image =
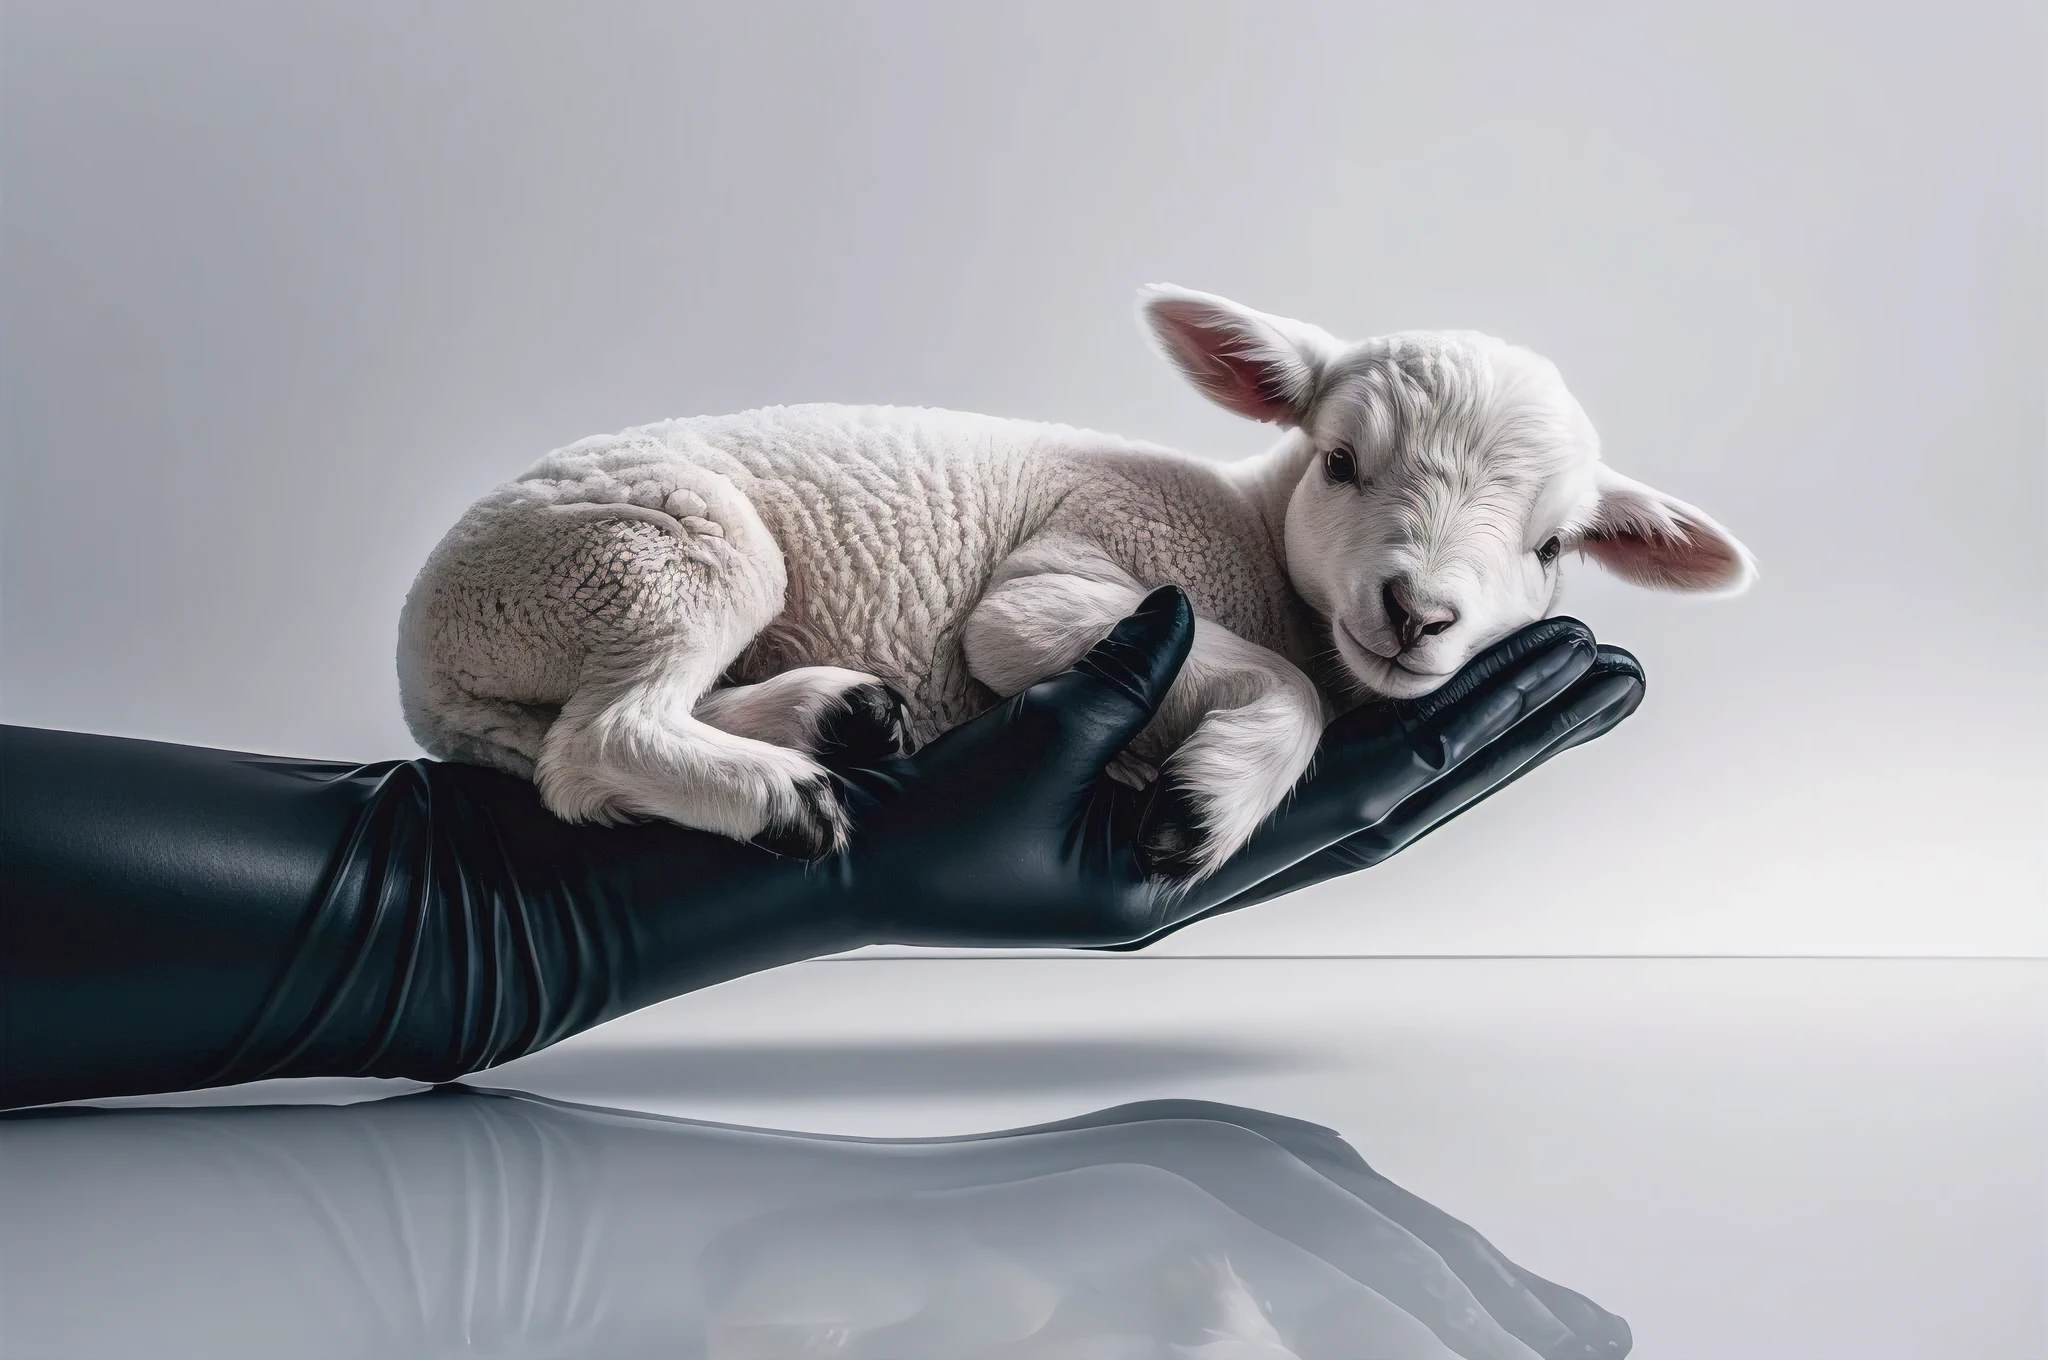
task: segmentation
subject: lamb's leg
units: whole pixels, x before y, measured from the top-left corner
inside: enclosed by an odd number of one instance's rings
[[[717,689],[703,698],[696,707],[695,718],[727,732],[803,751],[828,762],[860,764],[907,754],[911,746],[907,713],[902,695],[872,675],[840,667],[816,666],[789,670],[758,683]]]
[[[1166,758],[1160,775],[1182,791],[1192,814],[1195,834],[1151,845],[1154,858],[1194,877],[1207,876],[1235,852],[1288,793],[1312,760],[1323,724],[1322,699],[1310,679],[1286,659],[1199,618],[1190,655],[1154,721],[1133,747],[1142,759]],[[966,624],[962,641],[971,674],[1000,694],[1009,695],[1069,666],[1144,598],[1143,586],[1097,555],[1065,543],[1054,550],[1028,545],[1007,563]]]
[[[784,853],[815,857],[842,845],[848,828],[823,767],[800,751],[728,733],[695,718],[689,710],[709,679],[693,657],[679,656],[624,660],[587,679],[545,738],[535,778],[544,802],[564,820],[608,823],[639,817],[654,817],[763,844]]]
[[[587,647],[576,687],[545,736],[534,769],[543,802],[566,820],[610,822],[633,817],[656,817],[810,857],[843,845],[847,825],[825,769],[804,752],[722,730],[693,714],[700,701],[744,645],[781,609],[786,578],[779,549],[749,502],[724,478],[693,467],[661,468],[664,511],[652,515],[614,504],[557,503],[545,509],[553,542],[545,572],[554,606],[576,610],[577,627]]]

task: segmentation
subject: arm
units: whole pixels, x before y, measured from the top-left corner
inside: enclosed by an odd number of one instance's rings
[[[531,783],[490,769],[422,760],[347,766],[69,733],[0,728],[0,850],[4,850],[5,933],[0,935],[0,1106],[228,1084],[279,1076],[356,1074],[442,1081],[510,1059],[651,1001],[776,964],[850,947],[845,921],[804,890],[804,866],[736,841],[656,823],[611,829],[564,824],[545,810]]]
[[[1370,787],[1327,783],[1297,799],[1212,881],[1185,891],[1153,875],[1139,843],[1144,824],[1176,815],[1164,801],[1104,776],[1105,765],[1151,721],[1190,647],[1194,621],[1183,596],[1165,588],[1073,665],[905,758],[842,772],[855,831],[846,851],[814,864],[673,825],[568,826],[549,815],[528,783],[495,771],[421,760],[352,767],[22,729],[0,729],[0,843],[6,926],[0,942],[1,1106],[108,1097],[285,1076],[370,1075],[441,1081],[507,1061],[637,1007],[766,967],[873,943],[1108,946],[1152,938],[1292,869],[1352,834],[1394,834],[1404,807],[1496,786],[1458,785],[1459,769],[1484,756],[1488,779],[1511,779],[1561,724],[1593,731],[1572,705],[1593,660],[1590,635],[1570,620],[1536,625],[1474,664],[1474,683],[1452,704],[1413,715],[1398,742],[1377,733],[1329,752]]]

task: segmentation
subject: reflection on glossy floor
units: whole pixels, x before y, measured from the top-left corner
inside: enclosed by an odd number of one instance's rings
[[[490,1093],[435,1092],[348,1105],[75,1112],[0,1126],[14,1192],[7,1263],[9,1332],[19,1355],[394,1356],[479,1349],[496,1355],[701,1355],[727,1360],[1207,1357],[1211,1359],[1594,1360],[1628,1353],[1628,1327],[1589,1301],[1514,1266],[1472,1230],[1378,1176],[1330,1131],[1252,1111],[1195,1102],[1151,1102],[1034,1129],[960,1140],[883,1143],[731,1128]]]
[[[1137,959],[822,961],[685,998],[494,1072],[476,1084],[686,1118],[897,1142],[754,1134],[528,1099],[434,1096],[338,1110],[123,1112],[3,1123],[5,1355],[411,1354],[801,1356],[1342,1357],[1622,1355],[1662,1357],[2044,1358],[2048,1123],[2048,968],[2027,962],[1145,960]],[[341,1083],[247,1088],[194,1101],[360,1100],[402,1087]],[[1099,1113],[1083,1127],[906,1148],[900,1140],[1014,1129],[1161,1098],[1232,1104]]]

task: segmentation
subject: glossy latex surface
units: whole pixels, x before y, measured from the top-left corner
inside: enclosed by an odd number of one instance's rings
[[[1135,947],[1194,920],[1377,862],[1557,753],[1614,726],[1643,696],[1640,668],[1568,618],[1532,625],[1477,660],[1428,700],[1354,710],[1335,721],[1300,792],[1219,875],[1190,889],[1151,872],[1139,848],[1147,821],[1180,815],[1168,791],[1133,789],[1104,775],[1106,763],[1145,725],[1187,653],[1193,616],[1178,590],[1163,588],[1077,664],[897,762],[842,772],[856,831],[846,852],[812,864],[676,826],[573,827],[550,816],[527,783],[490,770],[419,760],[354,767],[19,728],[0,729],[7,887],[4,1104],[19,1105],[293,1076],[365,1075],[447,1080],[509,1060],[648,1003],[780,964],[875,943]]]

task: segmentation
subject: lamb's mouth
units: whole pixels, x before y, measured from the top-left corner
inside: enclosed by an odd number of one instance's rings
[[[1369,648],[1352,632],[1347,621],[1338,619],[1334,633],[1339,653],[1366,687],[1378,693],[1397,698],[1416,698],[1431,692],[1449,680],[1453,674],[1421,671],[1403,664],[1398,657],[1383,656]]]

